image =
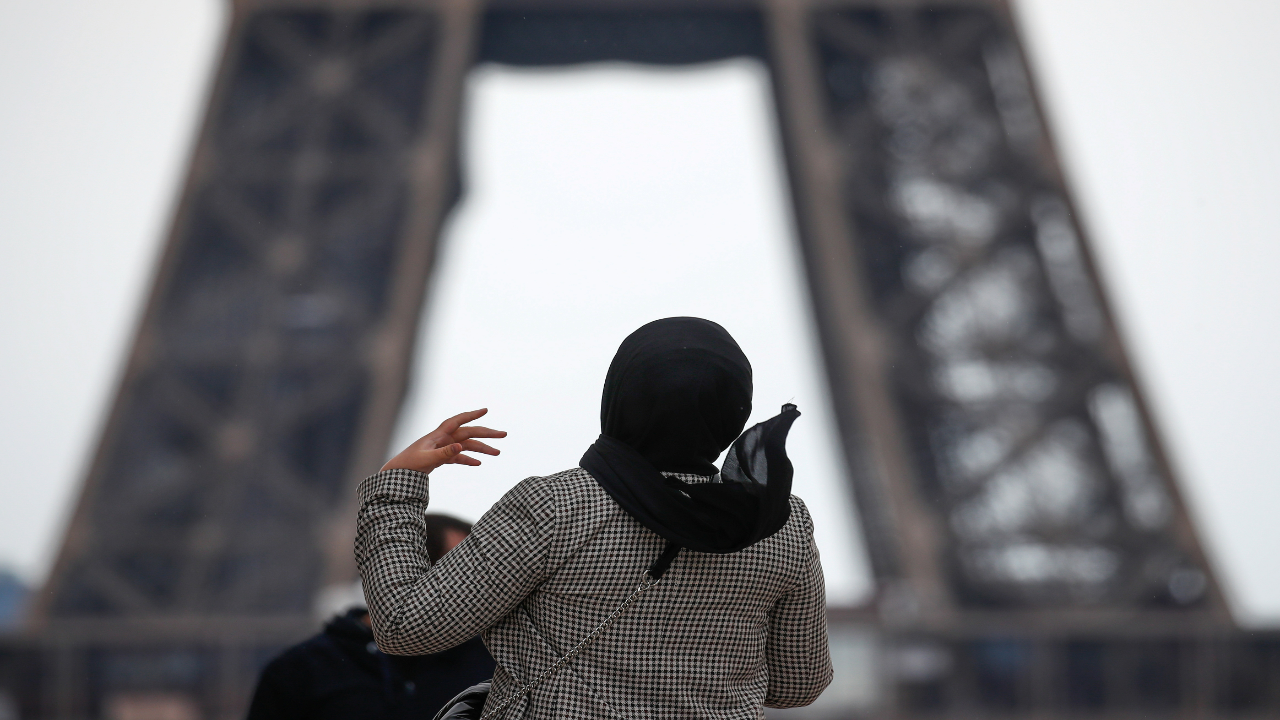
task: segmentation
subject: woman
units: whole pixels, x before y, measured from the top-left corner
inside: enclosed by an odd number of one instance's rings
[[[795,407],[739,436],[751,409],[751,368],[732,336],[715,323],[695,318],[668,318],[644,326],[624,340],[607,373],[601,409],[602,435],[584,454],[581,467],[522,481],[477,522],[470,537],[433,566],[427,559],[422,515],[428,503],[428,473],[445,463],[479,465],[467,452],[499,454],[479,439],[502,438],[506,433],[466,424],[486,414],[484,409],[455,416],[398,455],[362,484],[356,554],[378,644],[392,654],[434,654],[480,633],[498,665],[486,711],[579,643],[633,591],[645,570],[661,577],[580,655],[505,710],[505,718],[760,718],[764,707],[791,707],[810,704],[830,681],[823,578],[809,515],[801,499],[790,496],[791,466],[783,448]],[[721,474],[712,462],[733,442]]]

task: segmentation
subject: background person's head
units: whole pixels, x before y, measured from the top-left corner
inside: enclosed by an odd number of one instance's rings
[[[472,524],[452,516],[438,513],[428,513],[423,516],[427,529],[427,553],[432,563],[438,562],[441,558],[465,539],[472,532]],[[370,623],[368,612],[363,603],[363,595],[358,582],[355,587],[360,599],[347,609],[346,613],[359,612],[359,621],[369,627]]]
[[[438,562],[441,558],[465,539],[472,532],[472,524],[449,515],[436,513],[428,513],[424,517],[427,529],[427,551],[432,563]]]

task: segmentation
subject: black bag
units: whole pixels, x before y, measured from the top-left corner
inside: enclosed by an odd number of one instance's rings
[[[435,716],[432,720],[489,720],[502,713],[510,704],[519,699],[540,683],[556,674],[563,665],[576,656],[607,629],[639,595],[656,585],[669,567],[681,548],[673,542],[669,542],[663,552],[651,567],[642,574],[640,584],[615,610],[578,644],[548,668],[502,700],[488,713],[484,715],[483,710],[490,694],[492,680],[469,687],[449,701]]]

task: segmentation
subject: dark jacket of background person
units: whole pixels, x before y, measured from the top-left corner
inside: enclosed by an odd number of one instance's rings
[[[438,652],[466,641],[480,631],[497,664],[490,704],[544,669],[583,638],[625,598],[667,543],[626,513],[584,469],[574,468],[551,476],[528,478],[509,492],[477,522],[471,535],[433,566],[422,549],[427,530],[422,520],[428,497],[428,475],[404,468],[382,471],[364,480],[358,491],[363,503],[357,527],[356,554],[379,643],[388,652],[407,655]],[[761,706],[786,707],[810,704],[831,681],[826,629],[824,583],[811,520],[802,500],[792,496],[790,518],[778,533],[732,555],[681,551],[659,584],[642,596],[570,666],[507,709],[502,719],[702,719],[759,718]],[[712,478],[680,474],[685,483],[710,482]]]
[[[247,720],[428,720],[449,700],[464,689],[493,676],[495,663],[477,636],[457,646],[435,654],[412,657],[387,656],[378,649],[364,608],[353,608],[327,622],[323,632],[291,648],[269,663],[260,677]],[[471,525],[448,515],[428,514],[420,518],[427,535],[424,547],[430,558],[437,561],[471,533]]]
[[[389,657],[377,649],[371,629],[360,621],[366,611],[356,608],[332,619],[320,634],[287,650],[265,667],[248,714],[249,720],[427,720],[460,690],[492,676],[495,664],[477,637],[444,652],[418,657]]]

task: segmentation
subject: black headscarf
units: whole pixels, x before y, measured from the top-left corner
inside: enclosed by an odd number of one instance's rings
[[[739,435],[751,411],[751,365],[727,330],[713,322],[688,317],[659,320],[645,325],[624,340],[610,366],[604,388],[601,411],[602,434],[587,451],[580,463],[625,511],[674,546],[707,553],[732,553],[776,533],[789,519],[792,466],[785,452],[785,438],[798,413],[794,405],[784,405],[781,413]],[[661,475],[661,471],[715,475],[714,459],[732,443],[724,461],[719,482],[687,483]]]

